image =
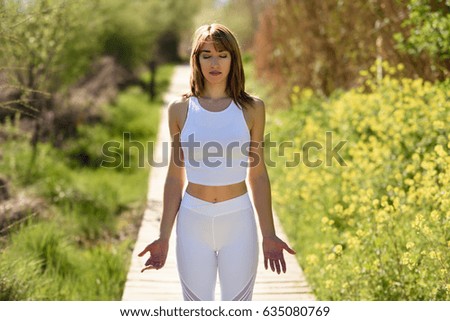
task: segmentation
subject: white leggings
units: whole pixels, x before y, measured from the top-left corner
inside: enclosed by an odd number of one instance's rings
[[[184,299],[190,301],[210,301],[214,300],[217,271],[219,275],[222,301],[250,301],[252,297],[258,261],[258,245],[256,225],[253,208],[248,193],[228,200],[216,203],[208,202],[195,197],[185,192],[181,202],[177,220],[177,244],[176,248],[178,269],[183,292]]]

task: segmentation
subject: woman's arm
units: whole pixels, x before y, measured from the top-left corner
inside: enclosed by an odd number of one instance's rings
[[[182,102],[169,104],[168,116],[169,128],[172,142],[170,162],[164,187],[163,204],[163,210],[160,228],[160,239],[169,240],[176,216],[181,202],[185,176],[184,173],[184,164],[180,140],[180,129],[178,124],[178,120],[180,115],[181,107]]]
[[[292,254],[296,253],[288,245],[279,239],[276,235],[273,218],[270,183],[264,159],[264,151],[263,147],[265,122],[265,107],[263,102],[257,99],[251,111],[252,118],[251,132],[251,140],[249,178],[249,184],[252,191],[253,199],[256,211],[258,215],[260,227],[263,238],[264,263],[266,270],[270,262],[271,269],[280,273],[281,271],[286,272],[286,265],[283,254],[283,249]]]
[[[180,137],[179,119],[182,102],[172,102],[168,108],[168,122],[172,145],[171,146],[171,153],[169,165],[164,187],[163,204],[163,208],[160,226],[160,233],[159,238],[145,248],[138,256],[142,256],[149,251],[150,257],[145,264],[145,268],[141,272],[148,269],[159,269],[164,266],[168,253],[169,241],[181,200],[184,183],[184,163],[181,148]]]

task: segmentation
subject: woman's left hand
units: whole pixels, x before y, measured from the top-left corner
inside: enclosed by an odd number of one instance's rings
[[[292,249],[284,242],[276,236],[270,237],[263,237],[263,243],[264,263],[265,269],[268,269],[269,262],[271,268],[274,273],[276,269],[276,271],[279,275],[282,269],[284,274],[286,271],[286,263],[284,258],[283,251],[284,250],[291,254],[296,254],[296,252]]]

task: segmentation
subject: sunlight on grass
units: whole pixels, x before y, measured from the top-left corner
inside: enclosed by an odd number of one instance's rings
[[[120,94],[116,103],[105,107],[107,113],[104,121],[93,126],[82,125],[79,129],[78,136],[66,141],[62,149],[56,149],[47,143],[39,143],[36,161],[28,172],[31,152],[27,136],[2,144],[2,160],[0,164],[0,172],[5,173],[14,184],[12,190],[24,190],[29,197],[43,198],[46,204],[35,217],[13,228],[0,253],[0,300],[120,300],[139,221],[145,208],[150,166],[138,167],[137,152],[130,150],[130,168],[123,168],[123,164],[115,168],[98,167],[103,159],[102,145],[109,140],[123,141],[123,131],[131,132],[133,139],[142,143],[147,154],[147,141],[155,141],[157,132],[162,101],[160,96],[155,102],[150,102],[146,93],[135,86]],[[174,66],[162,67],[158,77],[160,94],[167,86]],[[82,154],[89,162],[81,164],[76,156]],[[122,157],[129,156],[122,146]]]

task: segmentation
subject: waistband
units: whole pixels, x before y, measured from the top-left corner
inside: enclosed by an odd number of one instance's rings
[[[186,192],[185,191],[181,202],[180,207],[186,208],[201,214],[211,216],[217,216],[234,212],[245,210],[252,207],[252,205],[248,192],[236,197],[223,201],[214,203],[203,200],[196,197]]]

